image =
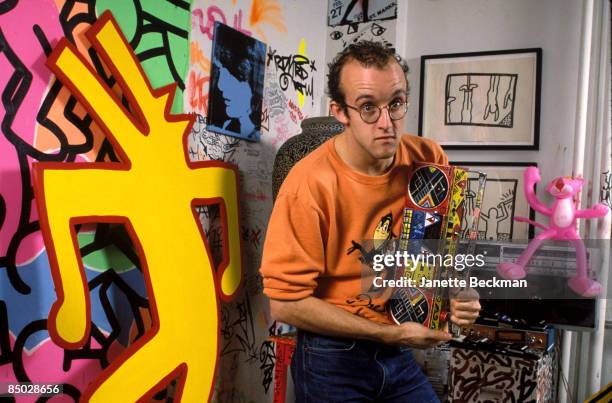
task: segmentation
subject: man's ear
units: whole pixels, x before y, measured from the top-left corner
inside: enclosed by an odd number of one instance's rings
[[[336,102],[331,100],[330,105],[330,110],[333,116],[341,123],[346,126],[349,122],[348,116],[346,115],[346,111],[344,107]]]

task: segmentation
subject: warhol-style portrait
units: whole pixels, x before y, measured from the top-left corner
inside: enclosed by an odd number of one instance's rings
[[[265,63],[266,45],[261,42],[223,24],[215,22],[212,55],[212,65],[210,91],[208,109],[208,130],[252,141],[259,141],[260,135],[262,101]]]

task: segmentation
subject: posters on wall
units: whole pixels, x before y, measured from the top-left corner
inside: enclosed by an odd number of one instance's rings
[[[260,133],[266,48],[265,44],[238,31],[216,21],[214,29],[211,81],[211,98],[208,105],[208,130],[253,141],[259,141]]]
[[[334,26],[351,24],[378,20],[397,19],[397,0],[371,0],[367,1],[353,0],[328,0],[328,26]]]

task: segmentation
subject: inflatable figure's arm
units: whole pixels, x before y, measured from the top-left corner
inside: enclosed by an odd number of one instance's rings
[[[544,204],[539,201],[536,194],[534,189],[535,185],[541,181],[540,173],[538,168],[533,166],[529,166],[524,173],[524,190],[527,200],[529,204],[532,208],[540,213],[548,216],[552,216],[552,211]]]
[[[607,215],[610,209],[609,207],[602,203],[598,203],[588,209],[582,210],[576,210],[576,218],[586,218],[588,219],[593,218],[603,217]]]

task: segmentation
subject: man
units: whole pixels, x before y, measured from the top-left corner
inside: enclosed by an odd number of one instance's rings
[[[364,41],[350,46],[338,55],[330,66],[328,84],[332,112],[346,129],[300,161],[291,171],[280,189],[268,227],[261,269],[264,280],[264,293],[270,297],[271,313],[274,319],[294,325],[299,329],[297,345],[292,364],[296,400],[317,402],[346,401],[422,402],[438,401],[431,387],[412,357],[409,347],[426,348],[448,341],[451,337],[448,332],[429,329],[417,323],[391,324],[385,310],[385,297],[362,290],[360,253],[367,252],[360,243],[387,228],[389,239],[399,234],[409,175],[416,160],[447,164],[447,158],[440,146],[424,138],[402,134],[407,106],[407,66],[392,51],[377,43]],[[471,323],[477,318],[480,307],[478,300],[455,300],[451,300],[451,320],[458,325]]]

